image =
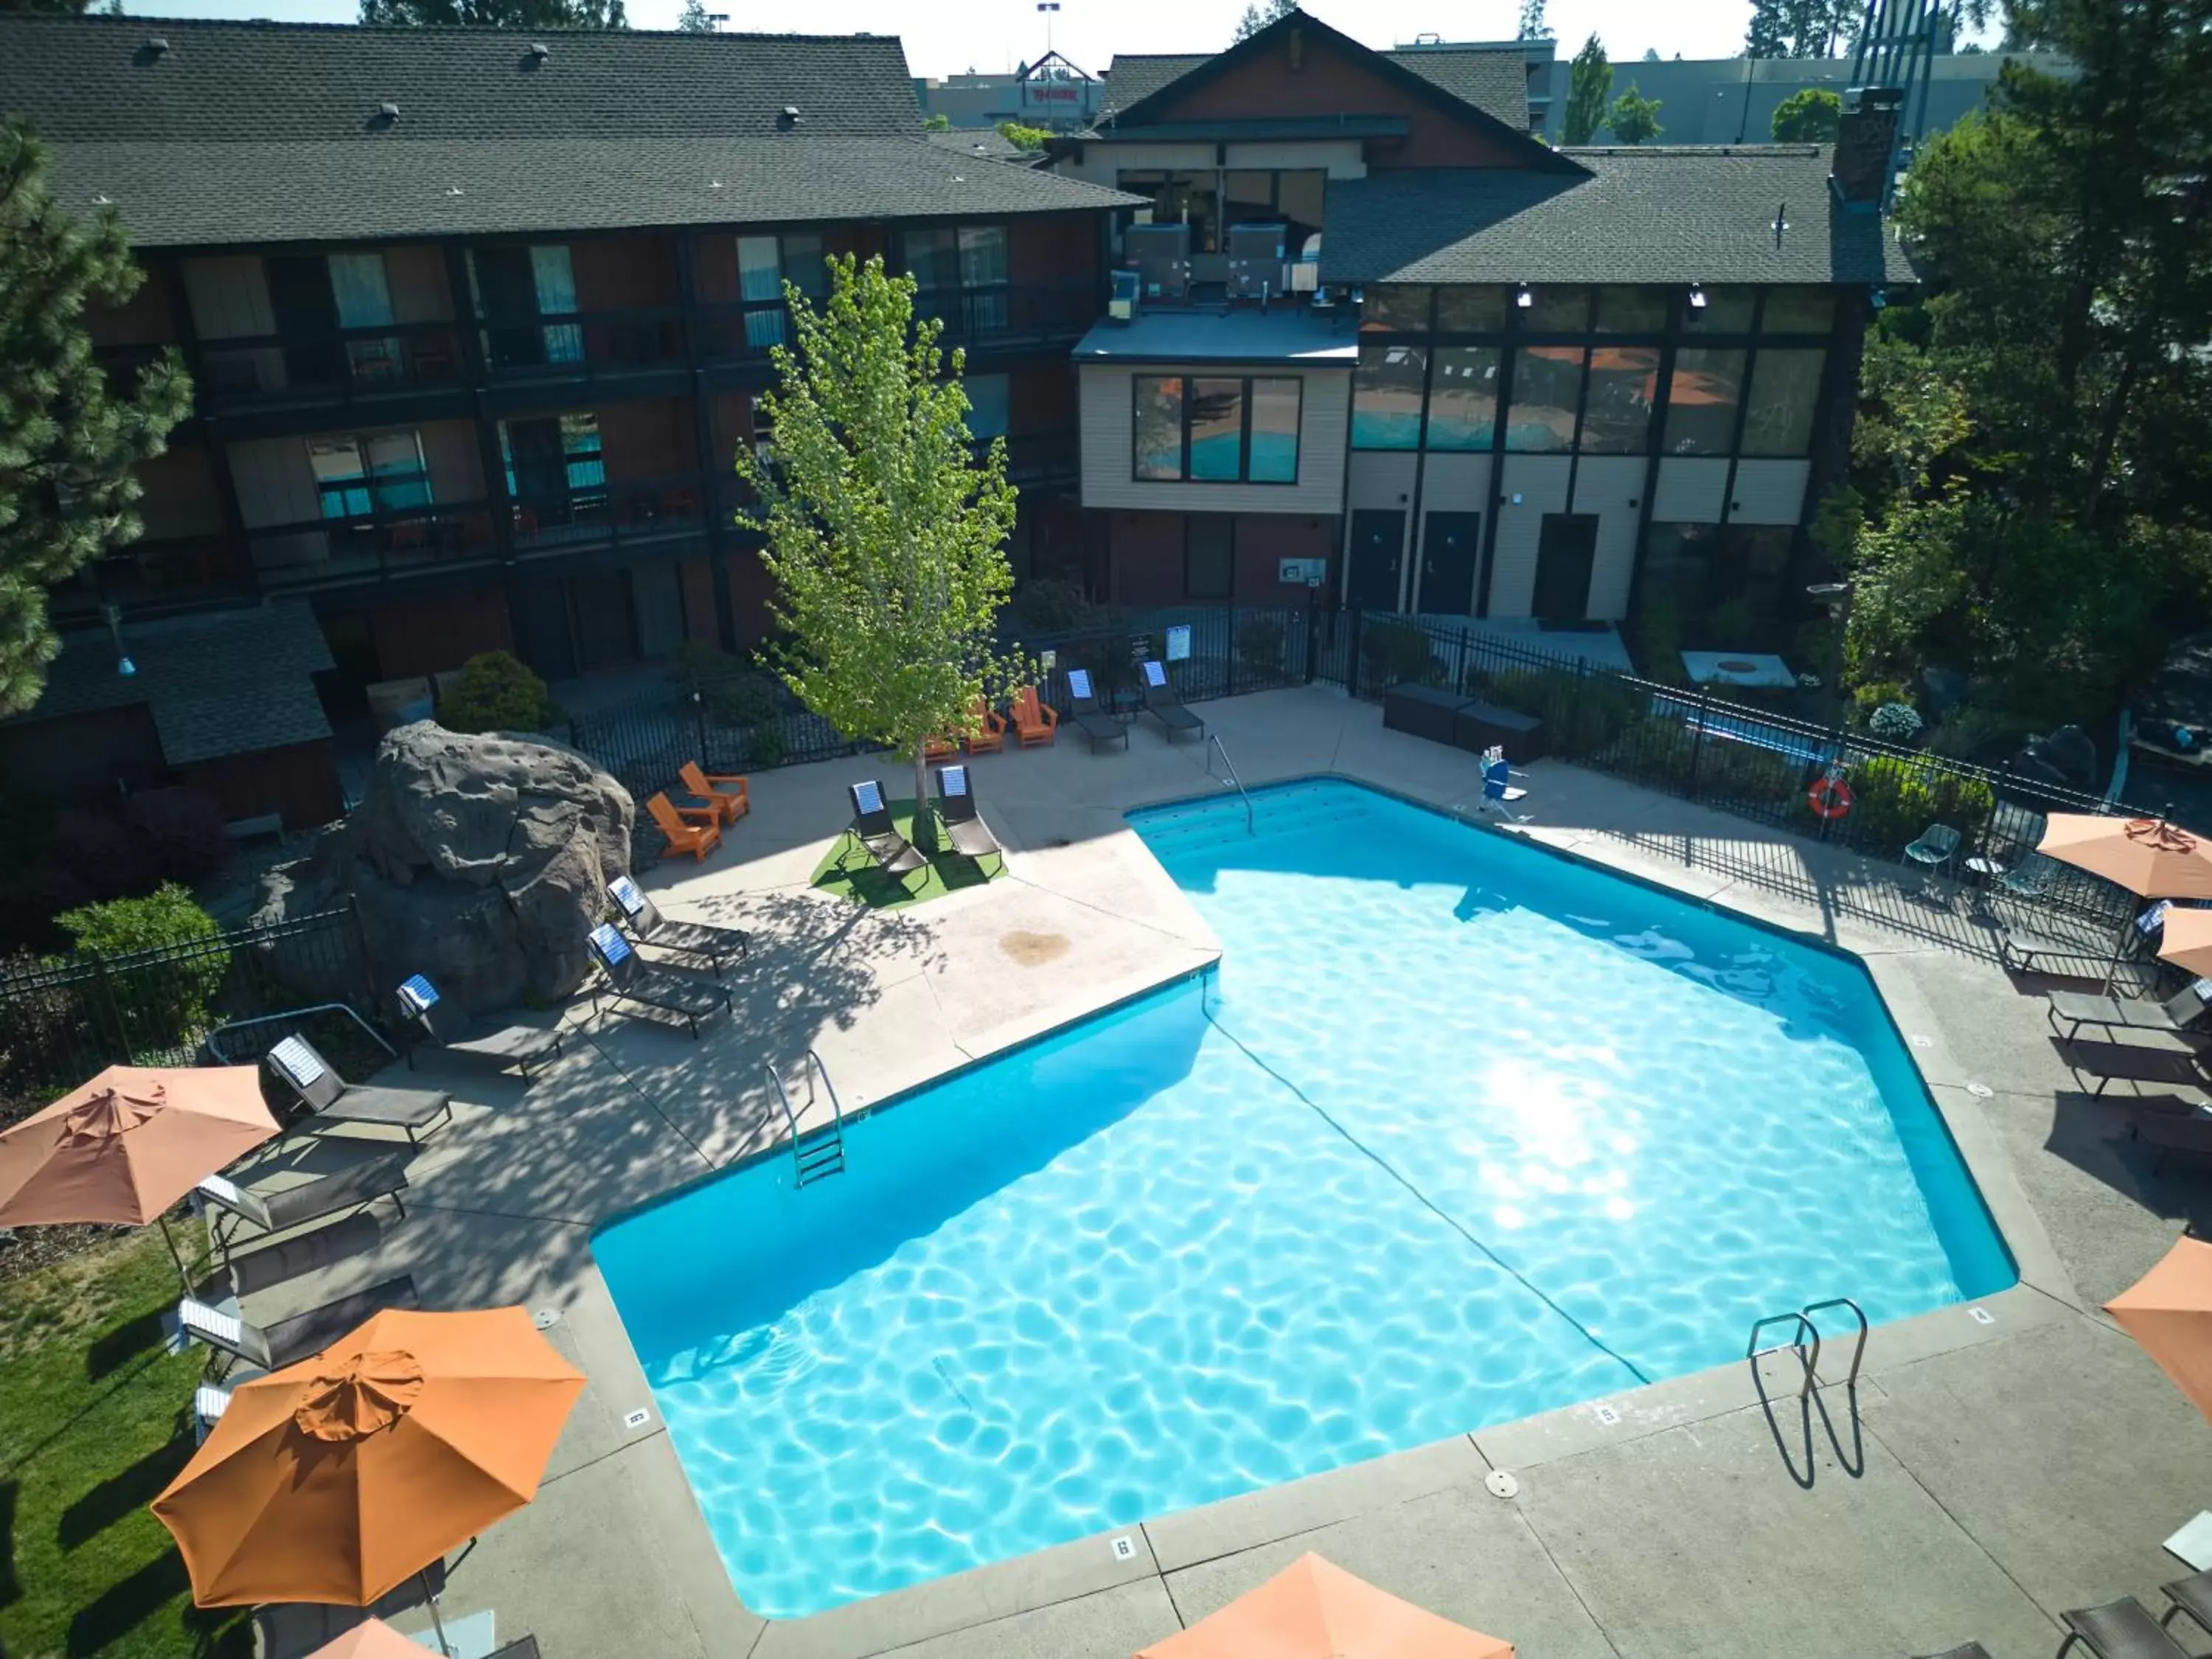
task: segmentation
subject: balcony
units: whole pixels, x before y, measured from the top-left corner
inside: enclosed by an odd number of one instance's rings
[[[1057,284],[1009,285],[921,290],[914,298],[916,319],[936,318],[943,323],[942,345],[976,351],[1079,339],[1097,319],[1098,305],[1095,284],[1084,281]],[[785,305],[773,301],[703,305],[699,308],[702,356],[710,362],[766,362],[773,346],[793,342]]]
[[[512,319],[491,318],[480,320],[483,350],[489,378],[495,383],[558,380],[586,381],[683,364],[687,353],[680,309],[668,307],[609,311],[541,313]]]
[[[1034,487],[1048,483],[1073,482],[1079,477],[1079,441],[1077,431],[1068,430],[1010,435],[1007,439],[1007,478],[1015,484]]]
[[[388,509],[346,518],[328,518],[252,529],[246,537],[252,566],[265,592],[380,580],[436,568],[492,563],[497,558],[489,502],[465,501]]]
[[[50,602],[56,618],[68,620],[96,618],[101,602],[118,605],[134,613],[176,611],[251,597],[258,591],[253,569],[238,544],[220,535],[208,534],[143,539],[112,550],[82,571],[78,580],[53,589]]]
[[[541,556],[586,549],[659,544],[702,535],[706,526],[704,480],[695,473],[573,491],[566,496],[517,501],[512,507],[514,547],[518,558]]]
[[[201,408],[209,411],[369,404],[427,391],[456,389],[466,383],[461,336],[456,325],[446,323],[384,325],[317,335],[234,337],[205,342],[202,352],[203,370],[197,390]]]

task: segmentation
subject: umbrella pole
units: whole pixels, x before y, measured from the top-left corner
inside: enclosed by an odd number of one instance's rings
[[[195,1287],[167,1223],[166,1214],[157,1218],[158,1224],[179,1273],[185,1295],[191,1297],[195,1292]]]
[[[436,1596],[431,1587],[426,1566],[418,1576],[429,1608],[441,1655],[451,1659],[453,1652],[443,1628]]]

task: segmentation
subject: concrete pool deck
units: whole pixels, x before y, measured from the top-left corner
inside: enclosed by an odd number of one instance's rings
[[[882,757],[783,769],[754,779],[754,811],[714,860],[645,872],[670,913],[757,928],[754,961],[733,974],[739,1012],[694,1044],[682,1032],[571,1008],[569,1053],[532,1085],[422,1066],[466,1104],[414,1160],[411,1213],[374,1250],[247,1298],[259,1321],[407,1270],[429,1307],[518,1302],[560,1314],[550,1334],[591,1379],[534,1504],[491,1529],[453,1570],[446,1618],[495,1609],[501,1640],[531,1631],[548,1653],[1074,1659],[1127,1653],[1214,1609],[1310,1547],[1435,1611],[1511,1638],[1527,1656],[1911,1655],[1978,1638],[1998,1659],[2051,1650],[2059,1609],[2154,1589],[2182,1571],[2158,1541],[2212,1499],[2212,1431],[2096,1306],[2148,1267],[2212,1191],[2179,1163],[2155,1179],[2115,1106],[2088,1100],[2052,1051],[2041,1008],[1996,968],[1986,917],[1912,896],[1905,874],[1557,763],[1533,768],[1526,834],[1579,856],[1858,952],[1874,974],[2021,1265],[2022,1284],[1983,1303],[1884,1326],[1869,1344],[1855,1420],[1836,1380],[1802,1423],[1787,1355],[1767,1368],[1771,1417],[1744,1365],[1692,1376],[1127,1528],[1127,1553],[1093,1538],[793,1622],[763,1623],[741,1607],[708,1535],[587,1245],[592,1227],[776,1142],[766,1071],[818,1048],[850,1110],[1206,963],[1217,948],[1203,923],[1121,820],[1127,808],[1207,792],[1204,750],[1140,726],[1125,753],[1090,754],[1079,740],[975,763],[981,810],[1012,848],[1007,878],[884,916],[810,890],[806,877],[842,819],[844,782],[897,768]],[[1464,813],[1479,791],[1468,757],[1381,728],[1379,710],[1320,687],[1201,705],[1248,784],[1330,771]],[[345,1149],[301,1141],[270,1161],[303,1172]],[[1515,1474],[1517,1495],[1497,1498],[1482,1483],[1498,1468]]]

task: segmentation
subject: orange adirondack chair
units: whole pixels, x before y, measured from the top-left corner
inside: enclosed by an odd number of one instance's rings
[[[1057,711],[1042,702],[1034,686],[1022,688],[1011,704],[1012,720],[1021,745],[1049,744],[1054,741],[1058,717]]]
[[[719,812],[720,823],[732,823],[749,812],[749,788],[747,778],[738,775],[706,775],[698,763],[688,760],[679,768],[679,777],[686,789]],[[735,785],[734,790],[722,788],[726,785]]]
[[[647,810],[668,842],[662,854],[663,858],[689,851],[701,862],[708,852],[720,844],[720,832],[717,825],[720,810],[715,807],[678,807],[665,793],[657,793],[647,800]]]
[[[959,738],[956,734],[949,732],[924,739],[923,754],[926,760],[939,760],[951,757],[957,754]]]
[[[991,709],[985,699],[978,697],[974,703],[971,716],[975,724],[975,728],[966,735],[964,741],[968,752],[972,755],[986,752],[1003,751],[1006,720]]]

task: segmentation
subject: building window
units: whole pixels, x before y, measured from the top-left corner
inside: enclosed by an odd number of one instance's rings
[[[1680,649],[1744,650],[1771,643],[1782,613],[1792,531],[1782,526],[1729,526],[1654,522],[1650,530],[1638,580],[1637,620],[1648,633],[1680,641]]]
[[[1194,514],[1186,516],[1185,598],[1195,600],[1224,600],[1233,597],[1235,519],[1225,514]]]
[[[1643,454],[1648,451],[1650,419],[1657,383],[1660,352],[1656,347],[1599,346],[1591,351],[1580,447],[1583,453],[1595,454]]]
[[[1594,330],[1601,333],[1659,334],[1665,329],[1668,299],[1664,289],[1608,286],[1598,289]]]
[[[1232,171],[1226,174],[1223,212],[1224,224],[1231,228],[1242,223],[1281,222],[1285,226],[1289,257],[1297,258],[1307,238],[1321,231],[1327,174],[1324,169],[1290,171]]]
[[[333,253],[327,259],[330,285],[339,327],[347,331],[389,325],[394,322],[384,254],[379,252]],[[348,339],[343,343],[352,379],[358,380],[396,380],[401,372],[398,341],[394,336]]]
[[[740,299],[745,303],[744,321],[745,343],[750,349],[763,351],[787,339],[781,284],[783,268],[777,238],[769,235],[737,237]]]
[[[1362,344],[1354,378],[1350,441],[1354,450],[1412,450],[1418,446],[1426,356],[1424,348],[1409,345]]]
[[[1741,453],[1747,456],[1801,458],[1808,453],[1826,356],[1822,350],[1762,349],[1755,359],[1746,409]]]
[[[1826,336],[1832,329],[1836,299],[1832,289],[1806,286],[1784,286],[1768,289],[1761,324],[1762,334],[1795,334]]]
[[[967,423],[972,437],[982,441],[1007,435],[1009,426],[1009,377],[1003,374],[967,375],[963,386],[969,405]]]
[[[1701,286],[1692,291],[1704,296],[1704,306],[1692,305],[1686,294],[1683,302],[1682,315],[1684,331],[1692,334],[1747,334],[1751,331],[1756,289],[1740,286]]]
[[[969,289],[1005,285],[1009,281],[1007,235],[1003,225],[962,226],[956,234],[960,286]]]
[[[1214,483],[1296,483],[1302,384],[1296,377],[1262,378],[1133,376],[1133,477],[1139,481]]]
[[[1563,453],[1571,449],[1586,350],[1581,346],[1523,346],[1516,350],[1511,404],[1504,447],[1519,453]]]
[[[430,483],[418,434],[412,429],[355,435],[348,434],[308,439],[307,449],[319,493],[320,516],[325,519],[346,519],[424,506],[431,501]]]
[[[1589,331],[1591,290],[1584,287],[1546,285],[1532,289],[1530,307],[1518,309],[1523,332],[1540,334],[1584,334]]]
[[[1181,377],[1138,376],[1133,379],[1134,410],[1133,474],[1139,481],[1180,481],[1184,477],[1183,442],[1184,381]]]
[[[1441,333],[1468,332],[1499,333],[1504,331],[1510,307],[1506,290],[1498,287],[1447,286],[1437,289],[1437,329]]]
[[[1665,437],[1665,452],[1678,455],[1717,455],[1727,453],[1733,436],[1747,355],[1741,349],[1685,347],[1678,349],[1669,389]]]
[[[475,313],[489,325],[484,331],[485,353],[495,368],[583,362],[583,336],[576,322],[539,323],[539,318],[574,318],[579,310],[570,252],[566,245],[505,246],[468,250],[465,258]]]
[[[1117,173],[1117,184],[1123,191],[1152,198],[1153,223],[1187,222],[1190,228],[1193,252],[1218,252],[1218,228],[1217,173],[1209,170],[1196,172],[1124,171]]]
[[[939,317],[960,335],[1004,330],[1007,319],[1006,286],[1009,279],[1006,234],[1002,225],[936,228],[907,232],[902,241],[909,269],[920,296],[916,309],[921,315]]]
[[[1431,451],[1487,451],[1493,447],[1502,350],[1495,346],[1437,348],[1427,418],[1425,445]]]
[[[1370,285],[1364,289],[1360,325],[1362,331],[1395,331],[1424,333],[1429,331],[1431,289],[1425,285]]]
[[[603,504],[606,498],[606,479],[601,438],[594,412],[577,411],[562,415],[501,422],[499,439],[509,497],[539,512]]]

